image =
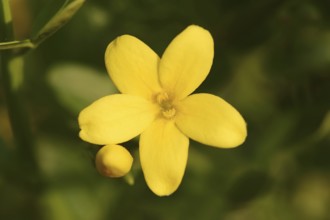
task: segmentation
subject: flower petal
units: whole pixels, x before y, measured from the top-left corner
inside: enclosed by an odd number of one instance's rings
[[[104,97],[96,101],[82,111],[79,116],[79,125],[81,130],[79,135],[84,140],[91,143],[96,144],[104,145],[124,142],[138,135],[146,129],[154,119],[158,109],[150,102],[140,97],[123,94],[117,94]]]
[[[178,127],[182,132],[192,139],[207,145],[210,145],[216,147],[228,148],[235,147],[243,143],[247,135],[246,124],[239,112],[231,105],[219,97],[209,94],[194,94],[181,101],[181,103],[177,105],[178,111],[175,119]]]
[[[162,119],[157,119],[146,131],[141,134],[140,139],[140,157],[142,169],[147,183],[150,189],[156,194],[160,196],[169,195],[175,191],[180,184],[183,177],[187,161],[188,153],[189,139],[177,129],[173,121]]]
[[[170,44],[165,51],[160,61],[159,72],[160,81],[163,88],[169,92],[173,92],[175,97],[179,99],[184,98],[195,90],[204,80],[208,74],[212,65],[214,50],[212,37],[208,31],[196,25],[191,25],[176,37]]]
[[[105,54],[105,63],[109,74],[114,83],[122,93],[138,95],[148,98],[150,98],[152,93],[160,90],[160,87],[158,79],[158,68],[159,58],[157,54],[139,39],[129,35],[124,35],[117,38],[108,45]]]

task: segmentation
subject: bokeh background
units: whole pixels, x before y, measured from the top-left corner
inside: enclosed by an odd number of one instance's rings
[[[0,220],[109,220],[115,219],[144,220],[148,219],[157,220],[201,219],[210,220],[330,220],[330,4],[329,0],[202,0],[95,0],[86,2],[68,24],[34,50],[25,54],[24,87],[21,93],[21,101],[27,113],[28,124],[21,124],[31,128],[34,144],[30,155],[16,158],[15,153],[17,149],[10,125],[2,82],[0,92]],[[107,44],[119,35],[130,34],[140,38],[160,55],[175,36],[190,24],[197,24],[209,30],[215,40],[215,54],[214,63],[209,76],[196,92],[205,92],[219,95],[237,108],[248,123],[248,138],[242,146],[234,149],[216,149],[191,141],[188,164],[183,181],[178,191],[168,197],[157,197],[147,187],[140,169],[137,152],[138,142],[134,139],[126,144],[135,157],[133,172],[135,183],[131,186],[126,179],[111,179],[100,176],[94,168],[94,155],[99,147],[81,141],[78,136],[77,116],[81,110],[99,97],[117,92],[107,75],[104,64],[104,52]],[[13,9],[16,39],[24,39],[29,37],[34,24],[50,2],[49,0],[15,0]],[[31,169],[26,164],[37,164]]]

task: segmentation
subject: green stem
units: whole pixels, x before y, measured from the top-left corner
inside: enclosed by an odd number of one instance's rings
[[[13,55],[12,51],[1,52],[0,63],[1,67],[2,80],[3,88],[5,95],[11,126],[15,139],[16,145],[16,149],[20,158],[22,162],[28,160],[28,168],[35,171],[37,167],[33,149],[34,145],[27,114],[26,115],[25,107],[23,103],[22,91],[23,81],[23,75],[24,61],[22,56],[18,57]]]
[[[15,143],[16,147],[14,152],[14,157],[10,164],[8,164],[8,171],[5,175],[9,176],[17,186],[17,189],[21,196],[25,201],[21,204],[17,206],[23,212],[22,215],[27,219],[36,219],[40,217],[38,197],[42,189],[42,181],[34,150],[34,143],[31,132],[27,114],[25,110],[23,91],[22,90],[24,78],[24,60],[22,56],[16,56],[13,50],[6,50],[4,51],[0,51],[0,72],[1,81],[9,115],[11,126],[15,139]],[[0,0],[0,41],[14,41],[10,8],[8,0]]]
[[[0,50],[18,49],[24,49],[22,48],[28,49],[32,49],[36,48],[37,45],[34,44],[28,39],[20,41],[1,42],[0,45]]]
[[[5,51],[1,51],[0,58],[0,65],[2,81],[4,91],[8,109],[9,113],[10,120],[13,132],[16,142],[18,151],[20,156],[31,159],[29,162],[31,169],[36,170],[36,161],[34,157],[32,135],[31,133],[27,115],[24,106],[23,102],[22,91],[24,76],[24,60],[22,56],[15,56],[12,50],[7,50]],[[3,13],[2,22],[0,32],[2,35],[1,37],[3,41],[8,40],[13,40],[13,33],[10,9],[9,2],[11,1],[5,0],[1,0],[0,8]]]

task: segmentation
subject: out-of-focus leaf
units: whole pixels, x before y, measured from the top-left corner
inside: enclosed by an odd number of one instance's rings
[[[286,200],[284,195],[280,192],[276,191],[272,191],[262,196],[258,197],[254,200],[250,202],[243,207],[238,209],[231,210],[224,219],[227,220],[262,220],[269,219],[276,220],[280,219],[282,220],[286,220],[301,219],[299,218],[295,218],[294,214],[294,210],[291,205],[290,201]]]
[[[270,187],[270,179],[267,173],[259,170],[249,170],[235,178],[226,192],[226,197],[229,206],[233,208],[237,208],[257,198],[266,192]]]
[[[83,108],[90,104],[94,101],[104,96],[109,95],[117,91],[106,73],[101,73],[93,68],[81,65],[75,64],[61,64],[55,66],[51,68],[48,74],[48,81],[55,93],[60,103],[65,107],[72,112],[76,114],[80,112]]]
[[[275,94],[274,90],[270,89],[270,82],[265,75],[265,70],[262,64],[262,60],[266,50],[262,47],[241,56],[234,58],[239,61],[233,69],[231,82],[227,86],[225,90],[218,95],[226,99],[243,113],[245,117],[250,119],[254,122],[262,121],[274,113],[275,107],[274,102],[275,98]],[[248,124],[252,122],[248,120]]]
[[[85,175],[87,179],[88,178],[95,173],[93,169],[93,166],[89,163],[88,156],[83,155],[83,148],[79,148],[75,146],[78,144],[71,140],[64,139],[60,139],[56,137],[52,136],[42,136],[37,139],[36,144],[36,150],[38,161],[40,165],[41,169],[45,178],[50,179],[54,181],[65,178],[67,182],[74,181],[79,178]],[[74,176],[71,174],[74,173]],[[65,155],[65,157],[62,156]]]
[[[269,54],[265,56],[264,63],[267,71],[264,73],[274,78],[283,78],[292,80],[296,84],[301,81],[303,82],[311,76],[322,74],[327,71],[330,65],[330,32],[313,27],[306,27],[299,31],[297,35],[299,35],[290,38],[285,34],[278,42],[270,44],[271,49],[269,50]]]
[[[326,137],[324,138],[330,139],[330,111],[328,111],[325,116],[323,122],[322,120],[322,124],[320,126],[319,131],[318,129],[316,136],[317,134],[319,139],[320,137],[320,139]]]
[[[47,189],[41,198],[43,206],[43,212],[45,219],[54,220],[73,220],[77,219],[82,220],[98,220],[105,219],[106,214],[117,205],[115,202],[121,191],[115,187],[115,181],[109,181],[99,175],[84,153],[84,149],[76,142],[71,139],[58,138],[57,136],[51,136],[47,135],[38,138],[36,142],[36,146],[39,162],[44,178],[50,183]]]
[[[199,176],[207,176],[212,170],[212,163],[207,156],[198,151],[192,147],[191,147],[189,151],[189,158],[187,168],[189,169],[195,174]]]
[[[109,209],[109,203],[111,203],[111,200],[115,200],[118,193],[115,189],[111,189],[108,185],[102,184],[96,184],[92,187],[75,185],[71,187],[50,187],[44,195],[42,200],[44,207],[44,215],[46,215],[46,219],[53,220],[77,220],[75,219],[84,220],[88,220],[92,219],[97,220],[106,219],[106,215]],[[104,197],[104,193],[109,195],[105,201]]]
[[[330,179],[321,173],[309,173],[305,175],[300,179],[299,184],[296,188],[295,193],[293,197],[293,204],[294,208],[298,211],[297,213],[298,219],[306,220],[311,219],[327,219],[323,217],[328,216],[329,218],[329,213],[328,208],[330,204],[330,190],[329,186],[330,182]]]

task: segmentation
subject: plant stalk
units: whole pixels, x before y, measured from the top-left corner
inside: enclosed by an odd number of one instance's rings
[[[23,101],[24,99],[23,89],[24,79],[24,57],[16,55],[14,50],[2,50],[0,53],[0,79],[8,111],[12,131],[14,136],[15,146],[13,150],[13,159],[6,165],[7,170],[4,174],[7,178],[8,184],[15,186],[20,194],[24,201],[18,202],[17,208],[26,218],[24,219],[39,219],[40,215],[39,201],[39,197],[43,187],[42,180],[37,162],[33,137],[30,127],[29,118]],[[0,0],[0,42],[14,41],[13,30],[10,7],[10,1],[6,0]]]

